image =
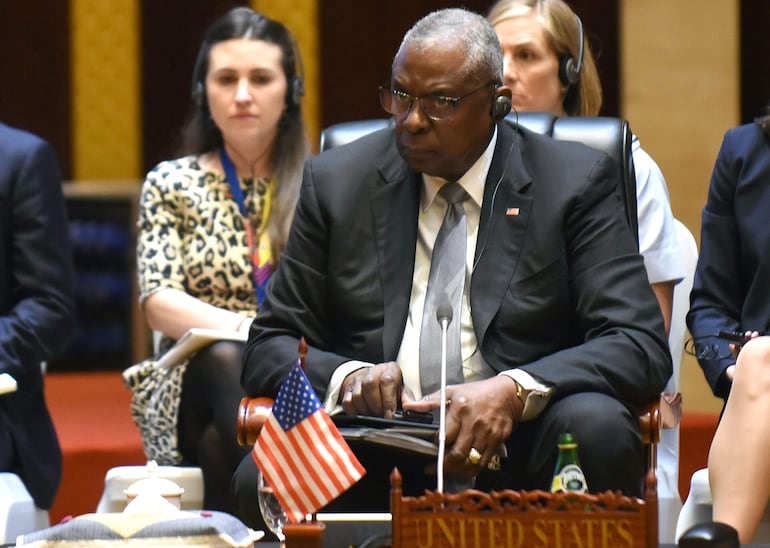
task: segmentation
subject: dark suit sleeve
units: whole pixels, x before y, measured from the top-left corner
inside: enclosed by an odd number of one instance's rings
[[[745,288],[748,284],[741,272],[743,265],[740,254],[739,222],[736,217],[735,197],[737,184],[742,172],[746,169],[737,144],[733,142],[733,131],[728,131],[725,135],[712,174],[706,204],[702,212],[701,247],[691,295],[691,306],[687,319],[689,329],[694,339],[699,363],[712,390],[716,396],[726,398],[729,391],[729,382],[723,374],[726,368],[735,363],[727,342],[714,337],[720,330],[761,329],[762,325],[741,327],[741,317],[746,295]]]
[[[25,376],[39,373],[40,363],[53,357],[66,342],[74,326],[74,310],[72,261],[68,235],[68,227],[57,159],[52,148],[41,140],[24,136],[22,147],[15,143],[0,143],[8,162],[0,176],[4,196],[8,197],[4,212],[4,246],[2,260],[5,264],[3,305],[0,320],[0,372],[8,372],[22,384]],[[29,368],[38,368],[33,373]]]
[[[569,177],[583,182],[575,190],[563,189],[564,193],[575,193],[565,204],[563,222],[543,224],[543,230],[554,230],[549,245],[563,234],[563,259],[566,263],[566,282],[553,283],[552,288],[568,283],[564,290],[568,300],[557,310],[545,311],[553,308],[552,298],[548,293],[548,277],[557,278],[556,262],[528,279],[540,288],[542,301],[550,304],[531,310],[533,324],[541,313],[546,320],[528,344],[535,347],[534,338],[541,337],[554,346],[562,344],[562,350],[540,352],[541,357],[520,367],[555,388],[554,399],[580,392],[598,392],[608,394],[628,404],[639,406],[655,399],[673,372],[659,308],[646,276],[642,260],[623,215],[618,195],[617,170],[607,156],[593,162],[574,162]],[[534,294],[524,293],[524,285],[528,280],[512,288],[512,294],[527,302]],[[534,217],[552,214],[548,209],[533,213]],[[512,339],[509,343],[513,348],[517,343]]]
[[[317,348],[330,348],[330,323],[327,304],[327,269],[329,238],[329,229],[317,198],[311,162],[306,165],[298,205],[295,212],[290,236],[277,268],[266,288],[266,298],[251,331],[245,352],[242,384],[249,395],[275,396],[289,369],[298,360],[298,344],[300,337],[304,337],[310,346],[306,362],[312,365],[307,372],[313,386],[320,395],[324,394],[333,370],[348,359]]]

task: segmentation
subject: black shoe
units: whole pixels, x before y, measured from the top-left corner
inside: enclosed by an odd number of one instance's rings
[[[734,528],[724,523],[716,522],[708,522],[710,523],[697,524],[686,531],[680,538],[678,544],[678,548],[739,548],[740,544],[737,532]]]

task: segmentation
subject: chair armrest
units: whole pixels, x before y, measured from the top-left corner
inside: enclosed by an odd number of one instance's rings
[[[660,399],[653,402],[642,407],[639,412],[639,425],[643,444],[646,446],[658,444],[660,439],[662,424],[660,409]]]
[[[237,422],[237,440],[240,446],[250,446],[255,443],[261,429],[271,412],[274,400],[266,397],[255,397],[257,398],[244,397],[239,404]]]

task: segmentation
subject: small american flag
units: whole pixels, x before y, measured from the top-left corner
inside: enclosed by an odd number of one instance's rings
[[[273,490],[291,522],[298,523],[308,514],[315,512],[353,485],[365,474],[365,470],[356,458],[324,409],[298,362],[280,388],[270,415],[263,427],[252,451],[252,456]]]

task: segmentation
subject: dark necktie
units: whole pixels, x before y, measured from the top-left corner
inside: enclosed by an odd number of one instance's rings
[[[428,283],[426,291],[421,330],[419,363],[422,394],[426,395],[440,389],[441,367],[441,326],[436,317],[436,308],[444,302],[448,303],[452,309],[452,320],[448,327],[447,340],[447,384],[459,384],[464,381],[461,351],[461,304],[465,279],[467,232],[466,217],[463,202],[469,197],[465,190],[455,181],[443,185],[439,192],[449,204],[433,249]]]

